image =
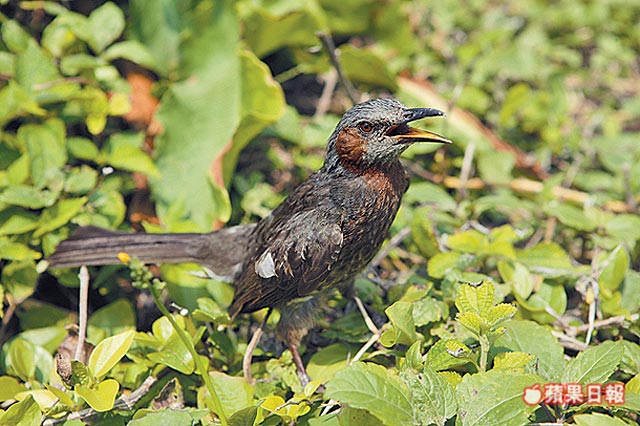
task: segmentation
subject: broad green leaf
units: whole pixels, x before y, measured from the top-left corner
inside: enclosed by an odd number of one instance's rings
[[[192,426],[194,423],[194,419],[192,415],[185,410],[164,409],[156,412],[150,412],[141,417],[135,417],[135,419],[126,424],[129,426],[158,426],[162,425],[181,426]]]
[[[589,232],[594,230],[597,224],[580,209],[571,205],[557,202],[558,201],[553,201],[543,207],[543,211],[547,214],[558,218],[563,224],[576,229]]]
[[[132,344],[135,332],[131,331],[127,331],[105,339],[98,344],[94,349],[89,359],[88,366],[91,372],[99,379],[101,378],[123,358]]]
[[[300,402],[288,403],[286,404],[283,398],[277,395],[270,395],[262,402],[261,407],[270,412],[282,418],[282,421],[286,423],[293,423],[298,417],[303,415],[310,411],[309,405],[305,402]]]
[[[11,293],[14,298],[16,303],[21,303],[33,294],[38,276],[35,264],[31,259],[39,257],[37,252],[30,253],[25,245],[20,248],[32,256],[28,260],[16,261],[10,263],[3,267],[1,274],[2,280],[2,284],[7,292]],[[0,236],[0,258],[6,258],[11,259],[15,249],[10,246],[18,243],[8,243]],[[27,316],[30,310],[27,310],[24,315]]]
[[[523,370],[531,366],[536,359],[534,355],[522,352],[500,352],[494,359],[493,369],[510,370],[514,369]]]
[[[39,237],[47,233],[67,224],[83,207],[87,201],[87,197],[64,199],[59,201],[54,205],[44,210],[40,218],[40,225],[37,230],[33,233],[33,237]]]
[[[221,372],[210,372],[209,374],[213,381],[214,387],[217,393],[223,408],[225,415],[229,416],[243,408],[252,405],[254,402],[253,396],[254,392],[253,386],[250,385],[244,377],[236,377],[230,376]]]
[[[365,409],[380,419],[383,423],[396,425],[413,424],[413,412],[409,395],[409,390],[396,374],[379,365],[359,362],[353,364],[347,368],[338,372],[333,379],[327,385],[326,396],[355,408]]]
[[[624,279],[629,267],[629,256],[626,251],[622,246],[618,246],[604,261],[606,265],[599,276],[598,281],[601,291],[603,291],[605,297],[610,296],[612,292],[616,291]]]
[[[490,308],[487,314],[486,319],[492,329],[503,322],[512,318],[516,314],[517,308],[516,306],[511,304],[502,303],[497,305]]]
[[[35,346],[30,342],[21,338],[16,338],[11,342],[8,353],[8,359],[13,370],[23,381],[27,381],[33,379],[35,375],[37,362]]]
[[[489,243],[487,236],[476,230],[473,229],[464,231],[448,236],[446,240],[446,245],[454,250],[465,253],[480,254],[486,249]]]
[[[466,364],[468,360],[453,356],[452,353],[459,354],[466,356],[471,355],[471,350],[462,343],[453,339],[448,339],[444,340],[440,340],[433,345],[426,354],[426,364],[435,371],[441,371],[449,368]]]
[[[189,351],[177,334],[173,334],[166,342],[160,351],[148,354],[148,357],[151,361],[164,364],[184,374],[191,374],[194,370],[194,361]]]
[[[457,424],[462,426],[477,425],[507,426],[527,424],[529,415],[538,407],[526,405],[522,400],[524,388],[540,381],[540,377],[529,374],[495,370],[473,374],[467,374],[456,388],[456,394],[458,402]]]
[[[398,301],[384,310],[393,326],[382,334],[381,339],[381,343],[388,347],[398,344],[411,344],[417,340],[419,336],[415,329],[415,325],[412,312],[412,304],[408,302]]]
[[[360,47],[356,47],[350,44],[346,44],[340,47],[340,57],[342,66],[347,77],[353,81],[358,83],[362,83],[376,87],[384,87],[394,91],[397,89],[396,77],[390,70],[386,61],[385,61],[373,51]]]
[[[456,321],[458,322],[466,328],[472,333],[478,336],[484,328],[485,322],[478,314],[471,312],[463,312],[456,315]]]
[[[606,232],[613,237],[630,243],[634,241],[640,240],[640,216],[629,214],[621,214],[615,216],[605,224],[605,228]]]
[[[551,333],[549,329],[531,321],[526,321],[512,320],[505,324],[506,332],[494,344],[491,351],[496,353],[508,350],[531,354],[537,356],[538,374],[546,380],[553,380],[564,368],[565,364],[563,347],[558,344],[557,340]]]
[[[488,310],[492,307],[494,300],[495,288],[489,281],[485,281],[478,285],[466,284],[462,284],[458,289],[455,304],[458,309],[461,313],[470,312],[478,314],[482,317],[486,317]]]
[[[524,249],[518,252],[517,256],[519,261],[530,269],[543,275],[552,277],[566,275],[572,275],[578,272],[573,266],[569,257],[563,248],[556,243],[540,243],[533,247],[528,249]]]
[[[620,364],[624,350],[622,342],[605,341],[597,346],[591,347],[581,353],[575,358],[570,360],[563,372],[561,378],[561,383],[603,383],[609,378]]]
[[[547,307],[552,308],[558,315],[562,315],[565,311],[567,306],[567,294],[563,285],[555,285],[544,281],[538,286],[538,290],[527,300],[519,300],[520,312],[522,318],[529,319],[533,319],[540,323],[552,323],[556,319],[545,311]]]
[[[237,411],[231,416],[228,418],[229,426],[246,426],[248,425],[253,426],[257,417],[258,411],[258,407],[253,406],[249,406]],[[155,424],[149,426],[156,426]]]
[[[19,85],[14,79],[8,81],[7,85],[0,90],[0,125],[3,125],[13,119],[22,116],[30,114],[39,116],[43,115],[47,112],[39,106],[36,100],[31,97],[24,88]]]
[[[441,211],[453,211],[457,208],[457,203],[449,193],[439,185],[426,181],[420,181],[411,184],[404,197],[403,201],[408,204],[414,204],[418,203],[423,204],[434,204]],[[416,215],[420,210],[421,209],[416,209]]]
[[[85,364],[80,361],[76,360],[71,360],[71,377],[68,379],[62,377],[65,382],[70,386],[77,386],[92,387],[95,383],[95,378],[89,369]]]
[[[623,340],[624,351],[620,366],[620,369],[626,373],[631,374],[636,374],[640,373],[640,346],[636,343],[627,340]]]
[[[108,379],[101,382],[93,388],[91,388],[80,386],[76,386],[74,390],[81,397],[95,410],[99,412],[103,412],[111,410],[113,408],[116,396],[120,386],[116,380],[112,379]]]
[[[31,186],[21,185],[16,185],[6,188],[0,195],[0,202],[8,204],[15,205],[32,209],[38,209],[50,206],[54,204],[57,198],[57,194],[55,192],[46,190],[40,190]]]
[[[92,49],[97,53],[101,52],[121,35],[125,25],[124,11],[112,2],[106,2],[103,5],[92,11],[87,21],[91,36],[88,41]]]
[[[30,40],[25,50],[17,55],[16,60],[16,71],[15,76],[16,80],[27,92],[35,97],[37,102],[39,100],[38,91],[40,84],[47,83],[59,79],[60,75],[51,57],[40,48],[35,41]]]
[[[1,30],[2,39],[10,51],[14,53],[21,53],[27,49],[32,38],[30,36],[15,20],[7,19],[3,23]]]
[[[95,144],[90,140],[85,138],[79,137],[70,137],[66,139],[67,149],[72,156],[79,159],[86,160],[95,161],[99,154],[99,151]]]
[[[436,322],[448,317],[449,313],[449,306],[444,302],[435,298],[429,297],[425,297],[412,303],[412,311],[415,325],[419,327],[425,325]]]
[[[600,413],[591,413],[589,414],[577,414],[572,417],[575,422],[577,426],[627,426],[628,424],[619,418]]]
[[[19,393],[27,390],[27,388],[14,377],[6,376],[0,376],[0,401],[4,402],[11,399],[16,399],[16,395]]]
[[[440,279],[445,277],[445,276],[449,271],[457,266],[460,259],[462,255],[457,252],[451,251],[449,252],[439,253],[429,259],[427,264],[429,276]]]
[[[309,375],[313,380],[319,380],[325,382],[333,378],[336,372],[340,371],[346,367],[351,352],[346,344],[336,343],[321,349],[313,355],[307,364],[306,368]]]
[[[64,186],[64,191],[68,193],[77,194],[85,194],[94,189],[98,180],[98,175],[97,171],[83,164],[82,166],[74,168],[68,173]]]
[[[102,340],[106,337],[109,337],[128,330],[134,329],[136,324],[136,318],[134,308],[129,300],[122,298],[102,307],[91,315],[88,322],[88,337],[90,341],[97,342]]]
[[[198,309],[195,309],[192,313],[193,318],[199,321],[206,321],[218,324],[227,324],[231,321],[226,310],[221,307],[218,303],[211,298],[207,297],[202,297],[197,299]]]
[[[309,426],[359,426],[363,425],[372,426],[382,426],[385,424],[367,410],[354,408],[346,404],[345,406],[341,407],[340,411],[336,417],[329,418],[329,416],[322,416],[309,419]]]
[[[144,139],[143,133],[129,134],[119,133],[111,137],[106,144],[105,149],[104,161],[116,168],[124,170],[138,172],[146,174],[151,177],[158,178],[160,177],[158,170],[149,155],[142,150],[142,146]]]
[[[53,393],[59,401],[61,403],[67,406],[68,407],[73,407],[74,403],[70,396],[64,391],[53,386],[49,384],[45,384],[46,389]]]
[[[54,406],[58,401],[58,397],[52,392],[46,389],[35,389],[26,391],[17,396],[20,401],[30,395],[36,402],[40,410],[45,411],[50,408]]]
[[[136,40],[127,40],[112,45],[103,52],[101,56],[105,60],[110,62],[116,59],[125,59],[149,69],[156,69],[157,65],[155,59],[145,46]]]
[[[21,401],[10,406],[4,413],[0,414],[0,426],[13,426],[17,425],[24,426],[37,426],[41,424],[42,414],[36,402],[32,396],[29,396]]]
[[[628,270],[627,274],[621,290],[622,295],[621,306],[625,308],[632,313],[637,313],[640,309],[640,273],[632,270]]]
[[[457,403],[453,388],[448,382],[426,365],[420,373],[413,370],[408,370],[400,373],[400,376],[410,390],[411,402],[413,409],[415,424],[429,424],[444,425],[446,420],[455,414],[457,407]]]
[[[0,212],[0,235],[8,235],[25,233],[35,229],[38,225],[38,215],[19,209],[8,209],[3,212]],[[10,213],[12,216],[4,216],[5,213]]]
[[[513,292],[518,298],[527,299],[532,293],[534,286],[534,279],[525,266],[517,262],[498,261],[498,270],[503,280],[511,286]]]
[[[512,172],[516,162],[515,154],[506,151],[488,150],[479,152],[477,164],[479,173],[483,180],[489,184],[508,184],[513,179]]]
[[[55,177],[57,172],[64,166],[67,160],[67,155],[65,147],[65,133],[64,123],[60,120],[56,119],[52,119],[47,122],[47,125],[35,125],[29,124],[21,126],[18,131],[17,135],[19,139],[24,144],[29,155],[32,179],[36,188],[42,188],[46,185]]]

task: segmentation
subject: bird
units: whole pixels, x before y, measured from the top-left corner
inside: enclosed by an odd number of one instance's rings
[[[383,242],[401,204],[401,200],[409,185],[409,175],[398,158],[413,143],[424,142],[450,144],[450,140],[436,133],[411,127],[409,123],[425,118],[446,116],[444,112],[434,108],[408,108],[394,98],[377,98],[355,105],[344,114],[329,138],[322,167],[297,186],[271,213],[256,223],[232,226],[208,233],[162,234],[129,233],[92,227],[80,227],[66,240],[60,243],[48,260],[50,267],[115,264],[119,262],[117,253],[124,252],[146,263],[171,263],[194,262],[206,267],[216,276],[234,284],[234,297],[229,309],[230,318],[267,308],[280,310],[281,314],[277,327],[277,336],[290,348],[302,384],[310,381],[297,349],[310,327],[314,325],[319,312],[329,296],[336,289],[348,289],[377,253]]]

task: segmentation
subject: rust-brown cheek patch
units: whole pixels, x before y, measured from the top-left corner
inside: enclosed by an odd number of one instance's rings
[[[359,165],[362,161],[367,148],[367,140],[359,134],[357,130],[353,128],[344,128],[339,133],[336,142],[336,151],[341,160],[343,166],[349,168]]]

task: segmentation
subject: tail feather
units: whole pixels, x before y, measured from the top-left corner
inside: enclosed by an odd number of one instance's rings
[[[230,277],[243,261],[250,234],[255,225],[241,225],[206,234],[187,233],[161,234],[131,233],[112,231],[94,227],[84,227],[77,230],[66,240],[60,243],[53,254],[48,259],[49,265],[54,268],[87,265],[103,265],[121,263],[117,257],[118,253],[124,252],[147,263],[177,263],[194,262],[209,267],[217,276]]]

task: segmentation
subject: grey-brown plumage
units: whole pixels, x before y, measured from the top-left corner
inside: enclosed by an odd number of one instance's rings
[[[235,287],[235,297],[229,312],[232,316],[269,307],[284,310],[278,329],[280,336],[291,346],[297,346],[311,323],[315,312],[329,289],[350,284],[358,273],[364,269],[379,249],[397,212],[409,182],[398,157],[412,142],[450,142],[435,133],[410,128],[407,123],[421,118],[444,115],[441,111],[424,108],[408,109],[394,99],[375,99],[355,106],[345,114],[329,139],[324,165],[300,185],[268,216],[256,224],[229,228],[207,234],[126,234],[92,230],[61,243],[49,260],[51,266],[69,266],[87,264],[117,263],[116,256],[119,251],[124,251],[147,262],[198,262],[208,267],[216,274],[231,278]]]

